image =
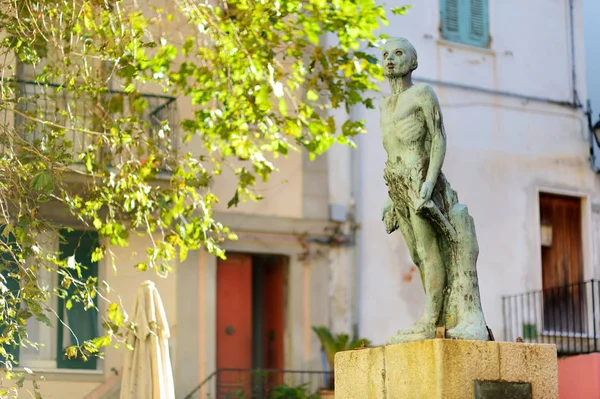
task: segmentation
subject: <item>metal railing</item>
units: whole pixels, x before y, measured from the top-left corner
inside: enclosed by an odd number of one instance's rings
[[[160,151],[175,152],[177,145],[177,110],[175,97],[155,94],[141,94],[136,96],[122,91],[108,90],[100,95],[92,96],[84,91],[70,91],[58,84],[46,83],[42,84],[37,82],[24,80],[15,80],[18,101],[16,106],[15,125],[23,138],[32,143],[43,139],[47,130],[57,126],[66,127],[65,139],[72,143],[73,154],[79,154],[87,150],[95,138],[84,131],[96,131],[101,128],[102,120],[122,118],[125,129],[127,124],[127,117],[135,114],[145,134],[145,141],[152,142]],[[143,143],[135,143],[141,147]]]
[[[595,280],[590,281],[503,297],[504,336],[507,341],[515,341],[521,339],[525,342],[555,344],[559,355],[573,355],[600,351],[600,281]]]
[[[264,369],[218,369],[201,382],[194,390],[183,398],[186,399],[316,399],[318,390],[326,386],[330,373],[322,371],[307,371]]]

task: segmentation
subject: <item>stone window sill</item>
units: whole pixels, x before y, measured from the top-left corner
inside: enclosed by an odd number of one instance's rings
[[[46,381],[60,381],[83,382],[105,382],[105,373],[101,370],[90,370],[68,369],[50,369],[38,368],[30,369],[34,374],[30,374],[22,367],[15,367],[14,371],[19,372],[23,372],[27,380],[28,379],[34,379],[38,380],[43,378]]]
[[[494,56],[497,54],[490,48],[485,48],[479,47],[458,43],[443,39],[437,39],[436,44],[441,47],[454,48],[460,50],[470,51],[492,56]]]

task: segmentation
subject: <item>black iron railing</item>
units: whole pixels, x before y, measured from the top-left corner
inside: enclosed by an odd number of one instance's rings
[[[66,128],[67,134],[65,138],[71,142],[75,155],[86,151],[94,138],[91,134],[86,134],[86,131],[97,131],[104,118],[121,118],[125,121],[128,116],[135,114],[142,124],[148,142],[153,142],[160,150],[174,152],[177,146],[177,111],[175,97],[153,94],[134,95],[122,91],[108,90],[100,96],[92,96],[83,91],[70,91],[60,85],[23,80],[14,81],[18,95],[15,119],[15,126],[20,132],[21,136],[31,143],[44,138],[44,129],[58,126]]]
[[[321,371],[305,371],[262,369],[219,369],[211,374],[183,399],[318,399],[317,392],[327,384],[329,373]]]
[[[503,297],[504,334],[507,341],[515,341],[521,339],[525,342],[555,344],[560,355],[569,355],[596,352],[600,351],[600,281],[592,280],[585,282],[509,296]]]

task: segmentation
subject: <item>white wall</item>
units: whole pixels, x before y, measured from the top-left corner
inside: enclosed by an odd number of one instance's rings
[[[480,250],[478,266],[483,305],[487,321],[498,339],[502,338],[502,296],[541,288],[541,269],[537,194],[539,187],[570,192],[595,198],[597,179],[589,167],[587,130],[582,110],[506,96],[453,88],[435,84],[434,88],[440,100],[448,138],[448,148],[443,170],[462,202],[467,204],[476,224]],[[567,102],[573,99],[568,0],[489,1],[492,44],[488,51],[444,42],[439,39],[439,0],[424,0],[416,3],[406,16],[393,17],[384,32],[390,35],[408,37],[419,52],[419,67],[415,74],[416,80],[438,81]],[[421,314],[424,301],[423,289],[400,233],[386,235],[379,213],[387,194],[382,175],[386,157],[379,134],[379,110],[362,110],[357,115],[367,121],[368,134],[360,139],[359,147],[361,196],[360,289],[359,309],[360,333],[380,345],[399,329],[406,327]],[[583,51],[582,47],[581,10],[575,7],[576,72],[579,78],[577,87],[580,99],[585,100]],[[588,238],[585,245],[586,279],[591,277],[591,245]],[[384,83],[381,95],[387,95],[390,91]],[[390,8],[404,2],[386,2]],[[584,235],[590,236],[589,228],[585,227]],[[590,211],[583,216],[590,219]]]

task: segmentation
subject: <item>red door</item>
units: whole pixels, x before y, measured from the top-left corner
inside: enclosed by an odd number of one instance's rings
[[[264,368],[269,369],[281,370],[284,369],[284,341],[285,291],[285,258],[280,256],[270,258],[263,268],[264,273],[263,308],[263,329],[262,333]],[[269,385],[271,388],[283,383],[283,374],[276,372],[269,377]]]
[[[252,259],[250,255],[227,253],[227,260],[218,260],[217,272],[217,369],[231,368],[242,369],[252,369]],[[249,391],[250,383],[247,372],[224,371],[219,373],[217,382],[219,391],[226,395],[238,392],[242,394]]]

